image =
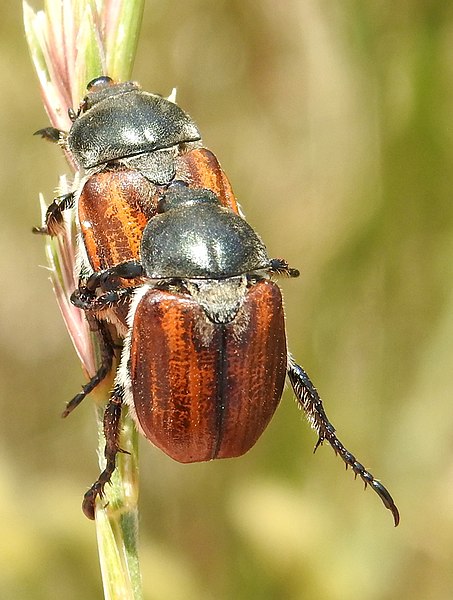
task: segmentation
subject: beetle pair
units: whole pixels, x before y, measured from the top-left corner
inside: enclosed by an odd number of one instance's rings
[[[76,197],[65,197],[49,208],[45,232],[56,233],[62,210],[76,200],[87,258],[94,273],[73,293],[72,302],[95,317],[101,331],[106,332],[105,319],[114,320],[125,339],[122,357],[104,419],[106,439],[106,468],[84,497],[84,513],[93,519],[95,503],[115,469],[122,404],[126,403],[143,435],[177,461],[192,462],[243,455],[254,445],[272,417],[281,397],[287,374],[299,404],[319,436],[315,450],[325,439],[358,476],[376,491],[398,525],[399,513],[388,491],[343,446],[327,418],[320,397],[304,370],[287,353],[283,308],[280,290],[272,278],[276,274],[299,275],[281,259],[270,259],[260,238],[240,215],[228,182],[212,154],[202,147],[196,126],[175,104],[162,110],[164,99],[140,91],[133,83],[115,84],[106,77],[93,81],[78,113],[72,113],[74,123],[63,143],[86,173]],[[118,229],[131,244],[126,251],[114,241],[104,211],[109,215],[118,195],[123,207],[139,206],[140,224],[131,230],[122,218]],[[101,369],[65,410],[66,415],[102,378]],[[210,165],[197,170],[188,155],[210,156]],[[62,133],[49,128],[40,133],[51,139],[61,139]],[[106,183],[97,194],[87,192],[100,177]],[[112,182],[120,184],[125,176],[125,193],[118,193]],[[88,213],[100,215],[98,220],[83,220]],[[136,232],[141,239],[138,250]],[[104,332],[104,347],[109,346]],[[136,146],[127,145],[132,138]]]
[[[51,127],[36,132],[48,140],[60,143],[84,176],[75,192],[58,197],[48,208],[44,227],[34,228],[34,232],[52,235],[60,234],[63,221],[63,211],[76,205],[76,219],[81,238],[80,248],[83,268],[88,273],[109,268],[124,261],[138,259],[140,242],[146,222],[156,213],[158,199],[173,179],[185,181],[189,186],[207,188],[216,193],[223,205],[238,213],[238,206],[229,182],[213,153],[202,146],[200,133],[192,119],[173,102],[160,96],[144,92],[134,82],[116,83],[106,76],[95,79],[88,84],[88,92],[77,112],[69,109],[69,115],[73,123],[68,134]],[[91,327],[99,333],[102,361],[97,373],[69,403],[63,415],[67,416],[110,371],[113,359],[113,344],[107,322],[112,322],[120,337],[124,338],[128,329],[126,319],[129,306],[127,302],[89,318]]]

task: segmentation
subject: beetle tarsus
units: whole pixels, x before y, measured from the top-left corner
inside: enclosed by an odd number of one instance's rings
[[[95,489],[94,490],[95,486],[93,486],[85,493],[82,504],[82,510],[86,517],[91,520],[95,520],[95,502],[96,498],[99,494],[99,491]]]
[[[91,392],[102,382],[111,370],[114,356],[114,346],[112,338],[106,324],[92,317],[90,323],[93,330],[99,333],[101,356],[101,365],[98,370],[88,383],[82,387],[82,391],[75,396],[67,405],[62,414],[62,418],[67,417],[84,399]]]
[[[313,454],[315,454],[319,447],[323,445],[324,439],[324,438],[321,434],[320,436],[319,434],[318,439],[313,449]],[[346,467],[347,469],[347,464]]]
[[[38,234],[56,236],[63,232],[64,226],[63,211],[73,207],[74,205],[74,194],[72,191],[71,193],[65,194],[54,199],[47,209],[45,220],[45,225],[42,227],[33,227],[32,232]]]
[[[68,108],[68,116],[72,123],[74,123],[75,122],[82,111],[80,109],[76,112],[72,107]]]
[[[47,127],[34,132],[33,136],[34,135],[38,135],[42,138],[46,140],[57,144],[60,140],[62,135],[64,135],[64,132],[56,128],[52,127]]]
[[[104,432],[106,443],[104,454],[106,461],[105,469],[100,474],[98,479],[85,494],[82,505],[82,510],[87,517],[93,520],[95,517],[95,506],[97,497],[103,499],[105,485],[110,482],[113,473],[116,467],[116,454],[121,453],[130,454],[119,447],[119,436],[123,397],[123,390],[118,386],[116,386],[109,401],[105,410],[103,422]]]
[[[270,272],[279,275],[285,275],[292,278],[298,278],[301,272],[297,269],[289,267],[288,263],[285,259],[279,258],[275,258],[270,260]]]
[[[323,440],[327,440],[336,454],[340,456],[344,462],[346,467],[350,466],[354,473],[355,477],[360,476],[366,486],[369,485],[378,495],[386,508],[390,510],[393,516],[395,527],[399,524],[400,516],[397,508],[388,490],[360,463],[356,459],[344,446],[336,436],[335,429],[326,416],[322,401],[315,387],[304,370],[290,359],[288,373],[289,378],[299,404],[305,412],[310,423],[318,433],[319,437],[315,446],[315,450],[322,444]]]
[[[78,308],[83,310],[88,313],[102,311],[117,306],[122,302],[126,301],[132,294],[135,288],[126,288],[118,290],[113,290],[97,297],[84,286],[82,286],[73,292],[70,298],[72,304]]]

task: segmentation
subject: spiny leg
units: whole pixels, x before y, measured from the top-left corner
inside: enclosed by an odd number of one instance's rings
[[[80,286],[79,289],[73,292],[70,298],[72,304],[78,308],[87,312],[88,313],[98,313],[127,302],[135,290],[135,288],[124,288],[117,290],[113,290],[97,296],[87,288],[84,286]]]
[[[36,234],[55,236],[62,232],[64,223],[63,215],[63,211],[73,207],[75,200],[74,193],[72,192],[55,198],[51,204],[47,208],[45,220],[45,225],[42,227],[33,227],[32,232]]]
[[[270,265],[269,272],[278,275],[285,275],[292,278],[298,278],[301,272],[297,269],[289,267],[288,263],[285,259],[279,258],[275,258],[270,260]]]
[[[290,358],[288,368],[288,376],[299,404],[304,411],[311,425],[317,432],[319,437],[315,446],[314,451],[327,439],[335,453],[340,455],[347,467],[351,467],[355,475],[359,475],[364,482],[365,486],[369,485],[378,495],[386,508],[390,510],[393,516],[395,528],[398,524],[400,519],[399,512],[388,490],[349,452],[335,435],[335,429],[326,416],[321,398],[306,372]]]
[[[54,143],[58,143],[62,138],[65,134],[65,132],[56,128],[52,127],[47,127],[34,132],[33,136],[34,135],[38,135],[42,137],[42,138],[46,140]]]
[[[104,453],[106,464],[104,469],[101,473],[96,481],[85,494],[82,505],[82,509],[84,513],[89,519],[94,520],[95,516],[95,503],[98,496],[102,499],[105,485],[110,482],[113,473],[116,467],[116,455],[120,452],[128,454],[126,450],[122,450],[119,446],[120,423],[123,400],[123,390],[120,386],[116,386],[106,407],[103,420],[104,434],[106,443]]]
[[[103,271],[94,272],[84,283],[80,282],[78,289],[73,292],[70,299],[72,304],[78,308],[88,312],[97,312],[111,308],[127,301],[136,288],[132,287],[122,287],[121,279],[136,279],[144,275],[142,264],[135,261],[129,261]],[[99,290],[104,293],[97,295]]]
[[[88,321],[92,330],[97,332],[100,345],[101,361],[101,365],[93,377],[82,387],[82,391],[77,394],[67,405],[62,414],[63,418],[67,417],[83,400],[95,387],[101,383],[111,370],[114,356],[115,346],[106,323],[99,320],[87,314]]]
[[[79,286],[79,290],[83,290],[88,293],[93,293],[99,289],[106,291],[116,290],[120,279],[128,279],[126,280],[136,279],[145,275],[143,266],[138,262],[134,260],[130,260],[105,270],[96,272],[89,277],[84,286]]]

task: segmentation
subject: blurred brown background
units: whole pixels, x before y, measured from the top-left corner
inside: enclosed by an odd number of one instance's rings
[[[453,421],[451,376],[453,221],[453,4],[443,1],[364,2],[360,0],[148,1],[134,75],[144,88],[166,94],[177,85],[179,102],[197,121],[207,146],[216,152],[231,180],[249,220],[265,240],[271,255],[282,256],[303,272],[299,280],[283,281],[291,350],[315,380],[341,440],[391,490],[403,516],[399,529],[393,530],[391,517],[372,491],[364,492],[327,445],[312,456],[315,435],[302,418],[287,390],[274,421],[254,449],[242,459],[188,466],[178,465],[144,442],[141,448],[141,543],[145,596],[149,600],[387,600],[399,598],[443,600],[453,596]],[[94,526],[80,512],[81,495],[97,474],[95,424],[89,401],[64,422],[58,417],[65,402],[78,390],[83,378],[47,281],[42,239],[30,235],[31,226],[39,223],[38,191],[50,200],[59,174],[67,168],[57,149],[30,135],[47,124],[23,35],[20,2],[3,5],[0,26],[2,92],[0,98],[2,212],[0,246],[2,281],[0,359],[1,390],[0,487],[0,597],[6,600],[101,599]]]

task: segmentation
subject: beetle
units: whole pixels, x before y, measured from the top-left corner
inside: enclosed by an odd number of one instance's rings
[[[279,274],[296,277],[300,274],[281,259],[270,259],[260,238],[241,216],[221,205],[219,198],[211,190],[190,188],[175,181],[158,203],[157,213],[146,225],[141,242],[140,261],[129,261],[93,275],[71,296],[73,303],[89,312],[113,304],[132,291],[120,281],[143,277],[145,282],[134,291],[128,320],[129,327],[112,393],[106,408],[104,423],[106,468],[84,496],[83,511],[90,518],[94,518],[96,498],[102,496],[114,470],[119,444],[121,407],[126,404],[139,429],[146,438],[176,461],[186,463],[241,456],[254,445],[270,421],[280,401],[287,376],[300,406],[319,437],[314,450],[326,440],[348,467],[376,492],[393,515],[395,526],[399,524],[399,512],[389,492],[341,443],[327,417],[318,393],[305,371],[293,359],[287,349],[282,294],[272,277]]]
[[[171,100],[143,91],[136,82],[115,82],[110,77],[102,76],[91,81],[87,87],[88,92],[77,110],[68,110],[72,125],[68,133],[49,127],[35,132],[46,139],[59,143],[83,175],[76,191],[56,198],[47,210],[44,227],[34,228],[35,233],[58,235],[63,224],[63,211],[76,206],[76,220],[81,236],[80,253],[83,272],[88,273],[107,269],[119,263],[138,258],[141,237],[147,221],[155,214],[159,197],[174,178],[187,182],[189,186],[209,188],[216,193],[222,204],[237,212],[239,208],[231,186],[216,157],[211,151],[203,147],[199,130],[189,115]],[[101,364],[96,374],[68,404],[62,416],[67,416],[108,373],[112,367],[114,348],[107,322],[113,323],[116,334],[123,339],[127,332],[128,299],[123,303],[90,316],[92,328],[100,332]],[[123,282],[133,286],[135,282]]]
[[[96,270],[109,268],[103,264],[119,257],[109,255],[119,251],[112,243],[98,238],[106,228],[110,230],[117,225],[111,218],[116,217],[124,228],[126,218],[133,218],[127,229],[132,230],[138,219],[138,229],[128,242],[132,253],[139,244],[143,227],[139,222],[155,213],[155,204],[160,192],[175,178],[186,181],[190,185],[212,189],[220,198],[222,203],[237,211],[237,203],[229,182],[213,153],[202,146],[201,135],[194,121],[174,102],[159,95],[146,92],[135,82],[116,82],[107,76],[100,76],[87,83],[87,93],[77,111],[68,110],[72,125],[68,133],[49,126],[34,133],[61,145],[84,176],[76,191],[56,198],[47,211],[44,226],[35,228],[35,232],[56,235],[62,222],[62,211],[77,204],[81,232],[92,268]],[[114,207],[116,193],[120,207]],[[107,195],[108,203],[102,204]],[[115,193],[110,193],[113,186]]]

